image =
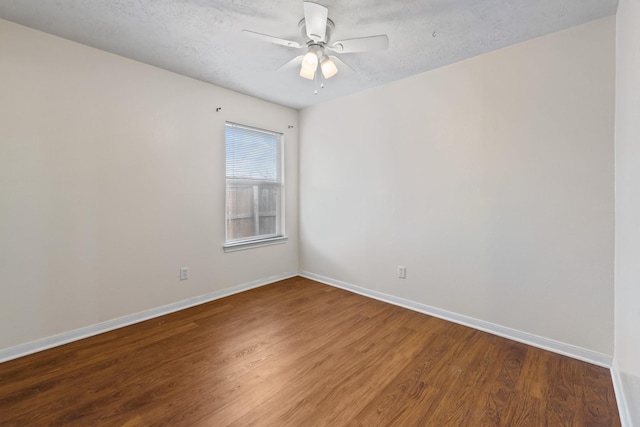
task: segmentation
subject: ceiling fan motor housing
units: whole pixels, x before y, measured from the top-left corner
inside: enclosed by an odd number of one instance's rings
[[[330,41],[332,32],[335,27],[334,23],[331,19],[327,18],[327,22],[324,39],[320,40],[309,39],[306,28],[306,21],[303,17],[300,21],[298,25],[300,31],[303,38],[307,39],[307,45],[316,44],[323,45],[321,46],[327,45]]]

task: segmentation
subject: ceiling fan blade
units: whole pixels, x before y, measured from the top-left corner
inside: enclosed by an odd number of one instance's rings
[[[389,40],[387,35],[378,35],[374,36],[364,37],[338,41],[327,47],[339,53],[349,53],[369,51],[379,51],[388,49],[389,45]]]
[[[264,41],[285,46],[289,47],[298,48],[306,47],[306,45],[301,45],[300,43],[280,38],[259,33],[247,30],[241,30],[245,35]]]
[[[354,72],[355,72],[355,69],[336,56],[332,55],[329,55],[329,59],[330,57],[338,67],[339,69],[341,68],[345,68],[349,69]]]
[[[276,71],[285,71],[296,68],[299,68],[302,62],[303,56],[304,55],[301,55],[296,57],[279,67]]]
[[[309,38],[315,41],[325,41],[328,14],[328,10],[326,7],[314,2],[307,1],[303,2],[305,21],[306,31]]]

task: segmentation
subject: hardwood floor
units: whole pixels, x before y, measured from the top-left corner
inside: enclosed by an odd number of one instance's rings
[[[53,349],[0,364],[0,426],[386,426],[620,426],[609,370],[304,279],[293,278]]]

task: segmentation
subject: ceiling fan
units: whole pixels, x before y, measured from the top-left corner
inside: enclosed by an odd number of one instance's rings
[[[296,66],[300,66],[300,76],[310,80],[318,79],[321,74],[324,79],[329,79],[338,72],[337,64],[351,68],[336,56],[327,54],[326,50],[338,53],[349,53],[386,50],[389,45],[388,35],[379,35],[335,41],[331,41],[331,35],[335,27],[334,22],[328,18],[328,8],[320,4],[309,1],[303,1],[304,18],[299,22],[298,26],[306,42],[301,43],[243,29],[243,34],[265,41],[293,48],[300,49],[306,48],[306,54],[298,56],[282,66],[278,70],[287,69]]]

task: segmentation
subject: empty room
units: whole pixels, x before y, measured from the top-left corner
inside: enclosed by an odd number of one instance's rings
[[[639,0],[517,0],[378,2],[372,0],[332,1],[136,0],[132,1],[4,0],[0,3],[0,426],[640,426],[640,24]]]

